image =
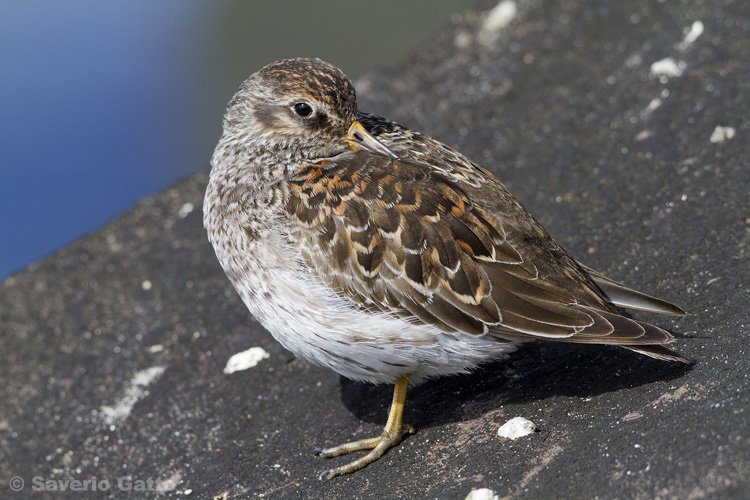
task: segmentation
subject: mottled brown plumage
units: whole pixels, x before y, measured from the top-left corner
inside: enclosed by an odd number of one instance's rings
[[[663,345],[673,340],[666,330],[619,314],[615,305],[670,314],[685,314],[677,307],[619,284],[582,265],[569,256],[491,173],[442,143],[381,118],[357,111],[354,89],[341,71],[319,60],[295,59],[271,64],[246,81],[229,104],[222,138],[213,157],[211,177],[205,200],[205,224],[222,266],[253,314],[283,344],[298,355],[354,379],[397,383],[391,415],[382,437],[322,451],[327,457],[362,449],[374,449],[364,458],[328,472],[333,476],[362,468],[399,442],[405,429],[401,416],[407,383],[434,376],[463,372],[513,349],[514,344],[534,339],[617,345],[660,359],[686,361]]]
[[[294,235],[308,263],[320,272],[327,284],[363,306],[402,315],[450,332],[460,331],[477,335],[492,333],[507,336],[537,337],[560,341],[615,344],[665,359],[683,359],[665,348],[653,349],[673,339],[665,330],[619,315],[588,272],[567,254],[492,175],[446,147],[441,155],[433,155],[430,147],[443,145],[420,134],[409,133],[409,147],[421,146],[419,154],[396,147],[400,159],[363,151],[352,151],[299,168],[290,178],[290,197],[286,213],[300,225]],[[366,129],[373,130],[379,121],[362,114],[359,119]],[[408,133],[394,124],[390,134]],[[382,136],[386,145],[397,142]]]

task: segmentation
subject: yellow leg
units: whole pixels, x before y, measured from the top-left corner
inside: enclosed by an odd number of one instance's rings
[[[402,419],[406,396],[410,377],[408,375],[398,379],[395,386],[392,403],[390,408],[388,420],[382,434],[378,437],[351,442],[318,451],[318,455],[324,458],[330,458],[356,451],[365,450],[371,450],[368,454],[343,466],[337,467],[324,472],[321,476],[330,479],[337,476],[353,472],[366,466],[383,456],[388,449],[400,443],[405,433],[415,433],[414,427],[403,424]]]

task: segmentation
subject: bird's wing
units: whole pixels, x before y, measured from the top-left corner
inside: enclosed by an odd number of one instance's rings
[[[292,176],[287,213],[296,228],[293,232],[307,261],[328,285],[365,308],[396,313],[413,321],[433,325],[444,331],[480,335],[490,333],[503,338],[532,337],[552,340],[623,345],[659,357],[669,357],[656,346],[673,340],[670,334],[662,329],[618,315],[578,266],[495,178],[479,170],[467,180],[464,172],[454,176],[450,169],[422,162],[406,161],[362,151],[352,151],[304,167]]]

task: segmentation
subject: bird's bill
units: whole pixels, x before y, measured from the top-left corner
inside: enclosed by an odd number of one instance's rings
[[[396,159],[401,159],[396,153],[373,136],[364,128],[358,120],[355,120],[349,128],[347,135],[343,140],[347,143],[348,147],[355,150],[367,150],[372,152],[389,156]]]

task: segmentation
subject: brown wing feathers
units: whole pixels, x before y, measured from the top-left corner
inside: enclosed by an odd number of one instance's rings
[[[471,334],[493,333],[502,337],[534,337],[574,342],[618,344],[657,358],[678,359],[675,354],[660,345],[673,339],[665,330],[621,316],[605,304],[607,299],[571,259],[565,272],[550,272],[544,258],[523,247],[523,229],[552,241],[528,214],[521,222],[521,230],[514,233],[515,246],[509,240],[502,214],[494,215],[473,202],[455,178],[424,165],[355,150],[301,169],[293,178],[287,212],[298,224],[295,234],[307,259],[328,283],[364,307],[382,310],[396,310],[403,316],[437,326],[447,332],[459,330]],[[502,196],[509,196],[501,185]],[[547,275],[539,276],[542,268]]]

